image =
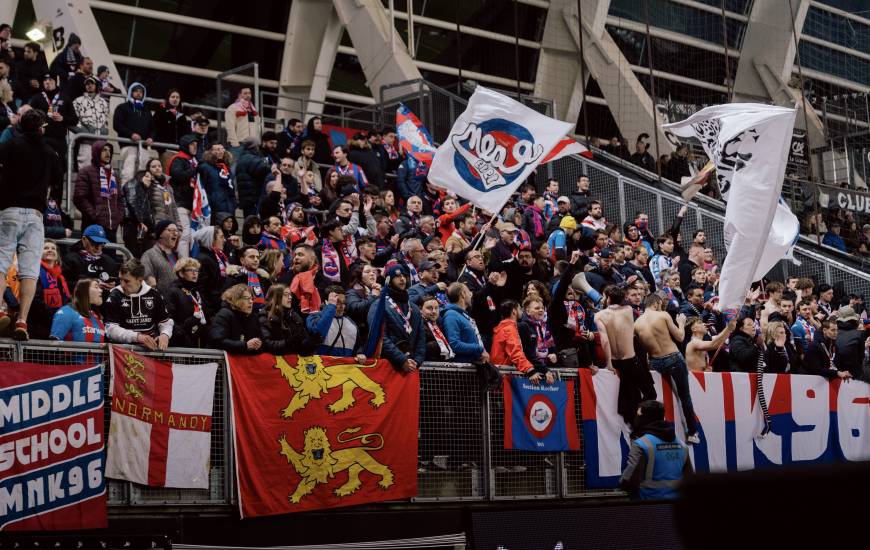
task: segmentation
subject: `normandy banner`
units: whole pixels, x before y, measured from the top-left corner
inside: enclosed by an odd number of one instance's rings
[[[106,473],[107,477],[126,480],[149,486],[204,489],[209,488],[209,476],[213,401],[217,364],[182,365],[156,360],[117,346],[112,346],[112,412]]]
[[[104,439],[102,366],[98,365],[65,366],[2,362],[0,366],[0,530],[44,531],[103,528],[107,526],[106,489],[104,474]]]
[[[245,518],[408,498],[416,496],[419,398],[419,375],[401,375],[385,360],[374,359],[359,364],[352,358],[261,354],[256,356],[229,356],[229,366],[238,487],[241,515]]]
[[[869,460],[870,451],[870,385],[855,380],[844,384],[839,380],[829,381],[821,376],[764,374],[763,387],[771,419],[771,433],[761,437],[763,418],[756,391],[756,375],[747,373],[692,372],[689,377],[690,389],[702,443],[690,446],[690,456],[696,471],[727,472],[789,464]],[[617,487],[619,478],[627,460],[630,444],[628,428],[617,411],[618,377],[603,369],[593,376],[588,369],[580,369],[582,426],[588,487]],[[652,372],[653,379],[666,411],[666,419],[675,423],[678,439],[685,441],[681,408],[676,394],[659,373]]]

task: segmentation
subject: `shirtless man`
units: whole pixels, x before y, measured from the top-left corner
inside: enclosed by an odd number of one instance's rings
[[[625,293],[624,289],[612,284],[605,289],[607,308],[595,314],[594,320],[598,330],[608,369],[619,373],[620,381],[618,400],[618,412],[631,427],[637,412],[638,404],[642,401],[657,398],[650,372],[637,363],[634,347],[634,315],[631,306],[623,304]]]
[[[645,311],[635,323],[634,330],[640,342],[649,355],[650,367],[670,379],[672,387],[676,390],[682,406],[686,424],[687,442],[691,444],[700,443],[689,387],[687,366],[674,341],[682,341],[685,334],[685,314],[678,314],[676,325],[668,313],[662,311],[663,299],[657,292],[644,298]]]
[[[712,366],[709,366],[708,353],[719,348],[736,326],[736,319],[732,320],[726,327],[724,331],[711,340],[707,341],[703,339],[708,330],[703,321],[697,317],[693,317],[687,322],[686,331],[691,335],[691,339],[686,348],[686,360],[689,370],[697,372],[712,371]]]

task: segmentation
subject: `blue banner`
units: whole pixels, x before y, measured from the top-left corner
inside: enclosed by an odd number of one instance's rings
[[[540,452],[556,452],[580,449],[579,436],[576,419],[573,381],[559,381],[549,384],[536,385],[523,377],[509,376],[503,378],[504,409],[505,413],[504,428],[504,448]]]

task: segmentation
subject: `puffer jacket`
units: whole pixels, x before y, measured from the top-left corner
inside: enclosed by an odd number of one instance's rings
[[[242,151],[236,165],[236,181],[238,192],[239,205],[243,207],[247,206],[252,207],[256,206],[262,194],[265,178],[269,175],[271,166],[267,157],[263,156],[254,144]]]
[[[169,220],[176,224],[180,222],[177,206],[172,187],[165,178],[161,184],[156,183],[152,183],[149,193],[149,199],[155,224],[162,220]]]
[[[197,172],[196,161],[189,153],[188,149],[191,143],[197,140],[194,135],[189,134],[182,137],[179,141],[179,145],[180,151],[172,157],[169,163],[170,184],[174,192],[177,207],[193,211],[194,183]]]
[[[292,353],[305,356],[312,355],[321,341],[319,335],[312,334],[306,328],[305,322],[299,314],[291,309],[286,311],[281,315],[276,314],[270,315],[265,311],[261,311],[259,315],[259,321],[264,343],[273,353],[280,354]]]
[[[213,212],[235,212],[237,205],[236,192],[233,177],[228,166],[222,163],[216,165],[206,162],[202,162],[198,167],[206,193],[210,207]]]
[[[209,340],[214,348],[226,351],[230,353],[254,355],[260,353],[269,352],[264,344],[259,350],[248,350],[247,341],[256,338],[263,339],[256,313],[245,314],[237,310],[232,309],[226,302],[221,309],[211,321],[209,332]]]
[[[106,197],[101,195],[100,182],[100,150],[107,145],[107,141],[99,140],[92,145],[92,155],[91,164],[79,171],[76,180],[73,202],[82,214],[82,228],[94,224],[99,224],[111,232],[116,230],[123,218],[123,196],[120,181],[120,174],[114,174],[118,186],[116,192]]]

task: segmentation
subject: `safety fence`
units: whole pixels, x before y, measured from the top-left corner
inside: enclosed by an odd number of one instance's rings
[[[619,496],[624,493],[612,490],[591,490],[586,487],[583,450],[558,453],[540,453],[503,449],[503,402],[501,386],[489,392],[481,391],[475,367],[467,364],[449,363],[425,363],[420,370],[420,406],[418,448],[418,495],[413,500],[418,502],[508,500]],[[230,505],[237,502],[235,486],[226,355],[221,351],[209,349],[173,349],[151,353],[135,347],[138,353],[179,365],[218,364],[212,423],[209,486],[207,490],[154,488],[123,481],[108,479],[108,501],[112,506],[193,506],[210,507]],[[80,364],[83,360],[104,365],[105,388],[110,388],[109,347],[92,344],[46,341],[15,342],[0,339],[0,360],[56,365],[63,364]],[[563,380],[577,380],[577,370],[555,369],[556,378]],[[574,412],[578,427],[582,425],[580,414],[579,385],[577,381]],[[105,416],[107,434],[111,404],[107,389]],[[503,376],[519,376],[515,369],[503,368]]]

